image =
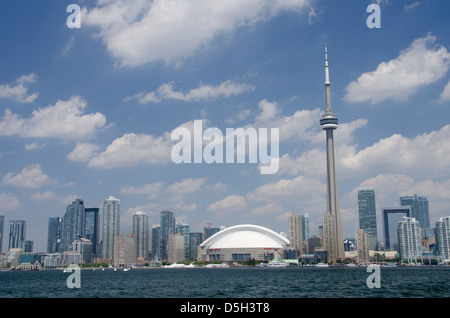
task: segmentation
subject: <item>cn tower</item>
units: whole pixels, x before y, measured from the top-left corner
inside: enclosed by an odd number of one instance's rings
[[[328,254],[328,261],[334,262],[338,259],[344,260],[345,255],[344,250],[342,230],[338,197],[337,185],[335,168],[334,145],[333,131],[338,128],[338,120],[336,116],[332,111],[331,106],[330,85],[327,52],[327,46],[325,43],[325,84],[326,106],[326,111],[322,116],[320,120],[321,127],[326,133],[327,167],[327,190],[326,213],[323,219],[324,223],[323,226],[325,246]]]

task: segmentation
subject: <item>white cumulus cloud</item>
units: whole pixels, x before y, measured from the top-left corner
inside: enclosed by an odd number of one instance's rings
[[[0,135],[16,135],[21,137],[46,138],[55,138],[71,140],[76,140],[92,138],[100,128],[104,127],[106,123],[106,119],[104,115],[100,113],[95,113],[85,114],[83,110],[87,107],[87,103],[79,96],[72,96],[69,100],[65,101],[58,100],[55,105],[51,105],[41,109],[34,110],[29,118],[23,118],[18,114],[12,113],[8,108],[4,115],[0,120]]]
[[[98,35],[103,41],[107,49],[119,62],[120,66],[139,66],[149,62],[162,60],[168,63],[177,63],[192,56],[201,48],[210,46],[217,36],[228,34],[240,28],[273,18],[283,12],[302,12],[309,4],[310,0],[224,0],[137,0],[133,1],[119,0],[100,0],[95,8],[89,9],[83,8],[84,25],[92,26],[99,29]]]
[[[400,52],[398,57],[387,62],[380,63],[375,71],[364,73],[357,80],[350,83],[346,88],[346,93],[345,100],[352,102],[369,102],[376,104],[389,99],[393,99],[397,101],[406,101],[417,92],[418,89],[438,81],[444,77],[450,66],[450,52],[443,46],[436,45],[436,36],[429,34],[427,36],[414,40],[408,48]]]

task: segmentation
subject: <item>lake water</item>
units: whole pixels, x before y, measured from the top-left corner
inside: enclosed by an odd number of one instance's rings
[[[371,274],[363,267],[352,268],[346,267],[330,267],[326,268],[308,267],[268,268],[167,268],[133,269],[129,271],[97,270],[86,269],[80,270],[80,288],[67,288],[67,280],[72,273],[65,273],[59,270],[0,272],[0,297],[4,301],[18,298],[33,299],[49,298],[54,299],[115,299],[124,298],[153,299],[151,305],[166,304],[168,299],[177,300],[173,310],[179,311],[180,301],[195,300],[242,299],[290,299],[348,299],[429,298],[437,298],[444,299],[450,297],[450,267],[424,267],[406,267],[380,268],[380,288],[368,288],[367,281]],[[287,304],[282,302],[283,307]]]

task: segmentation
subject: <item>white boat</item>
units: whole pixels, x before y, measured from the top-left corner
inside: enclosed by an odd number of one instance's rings
[[[317,267],[328,267],[329,265],[325,263],[322,262],[322,263],[315,264],[314,266]]]
[[[357,267],[357,265],[353,263],[349,263],[344,266],[348,267]]]

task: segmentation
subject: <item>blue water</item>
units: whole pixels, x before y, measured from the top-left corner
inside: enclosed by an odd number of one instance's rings
[[[327,268],[304,267],[274,268],[192,268],[170,269],[166,268],[136,269],[127,272],[108,270],[103,271],[86,269],[80,271],[80,288],[68,288],[66,282],[71,273],[56,270],[0,272],[0,298],[193,298],[347,298],[439,298],[450,297],[450,267],[423,267],[380,268],[380,288],[369,288],[366,282],[371,273],[366,272],[366,268],[331,267]]]

